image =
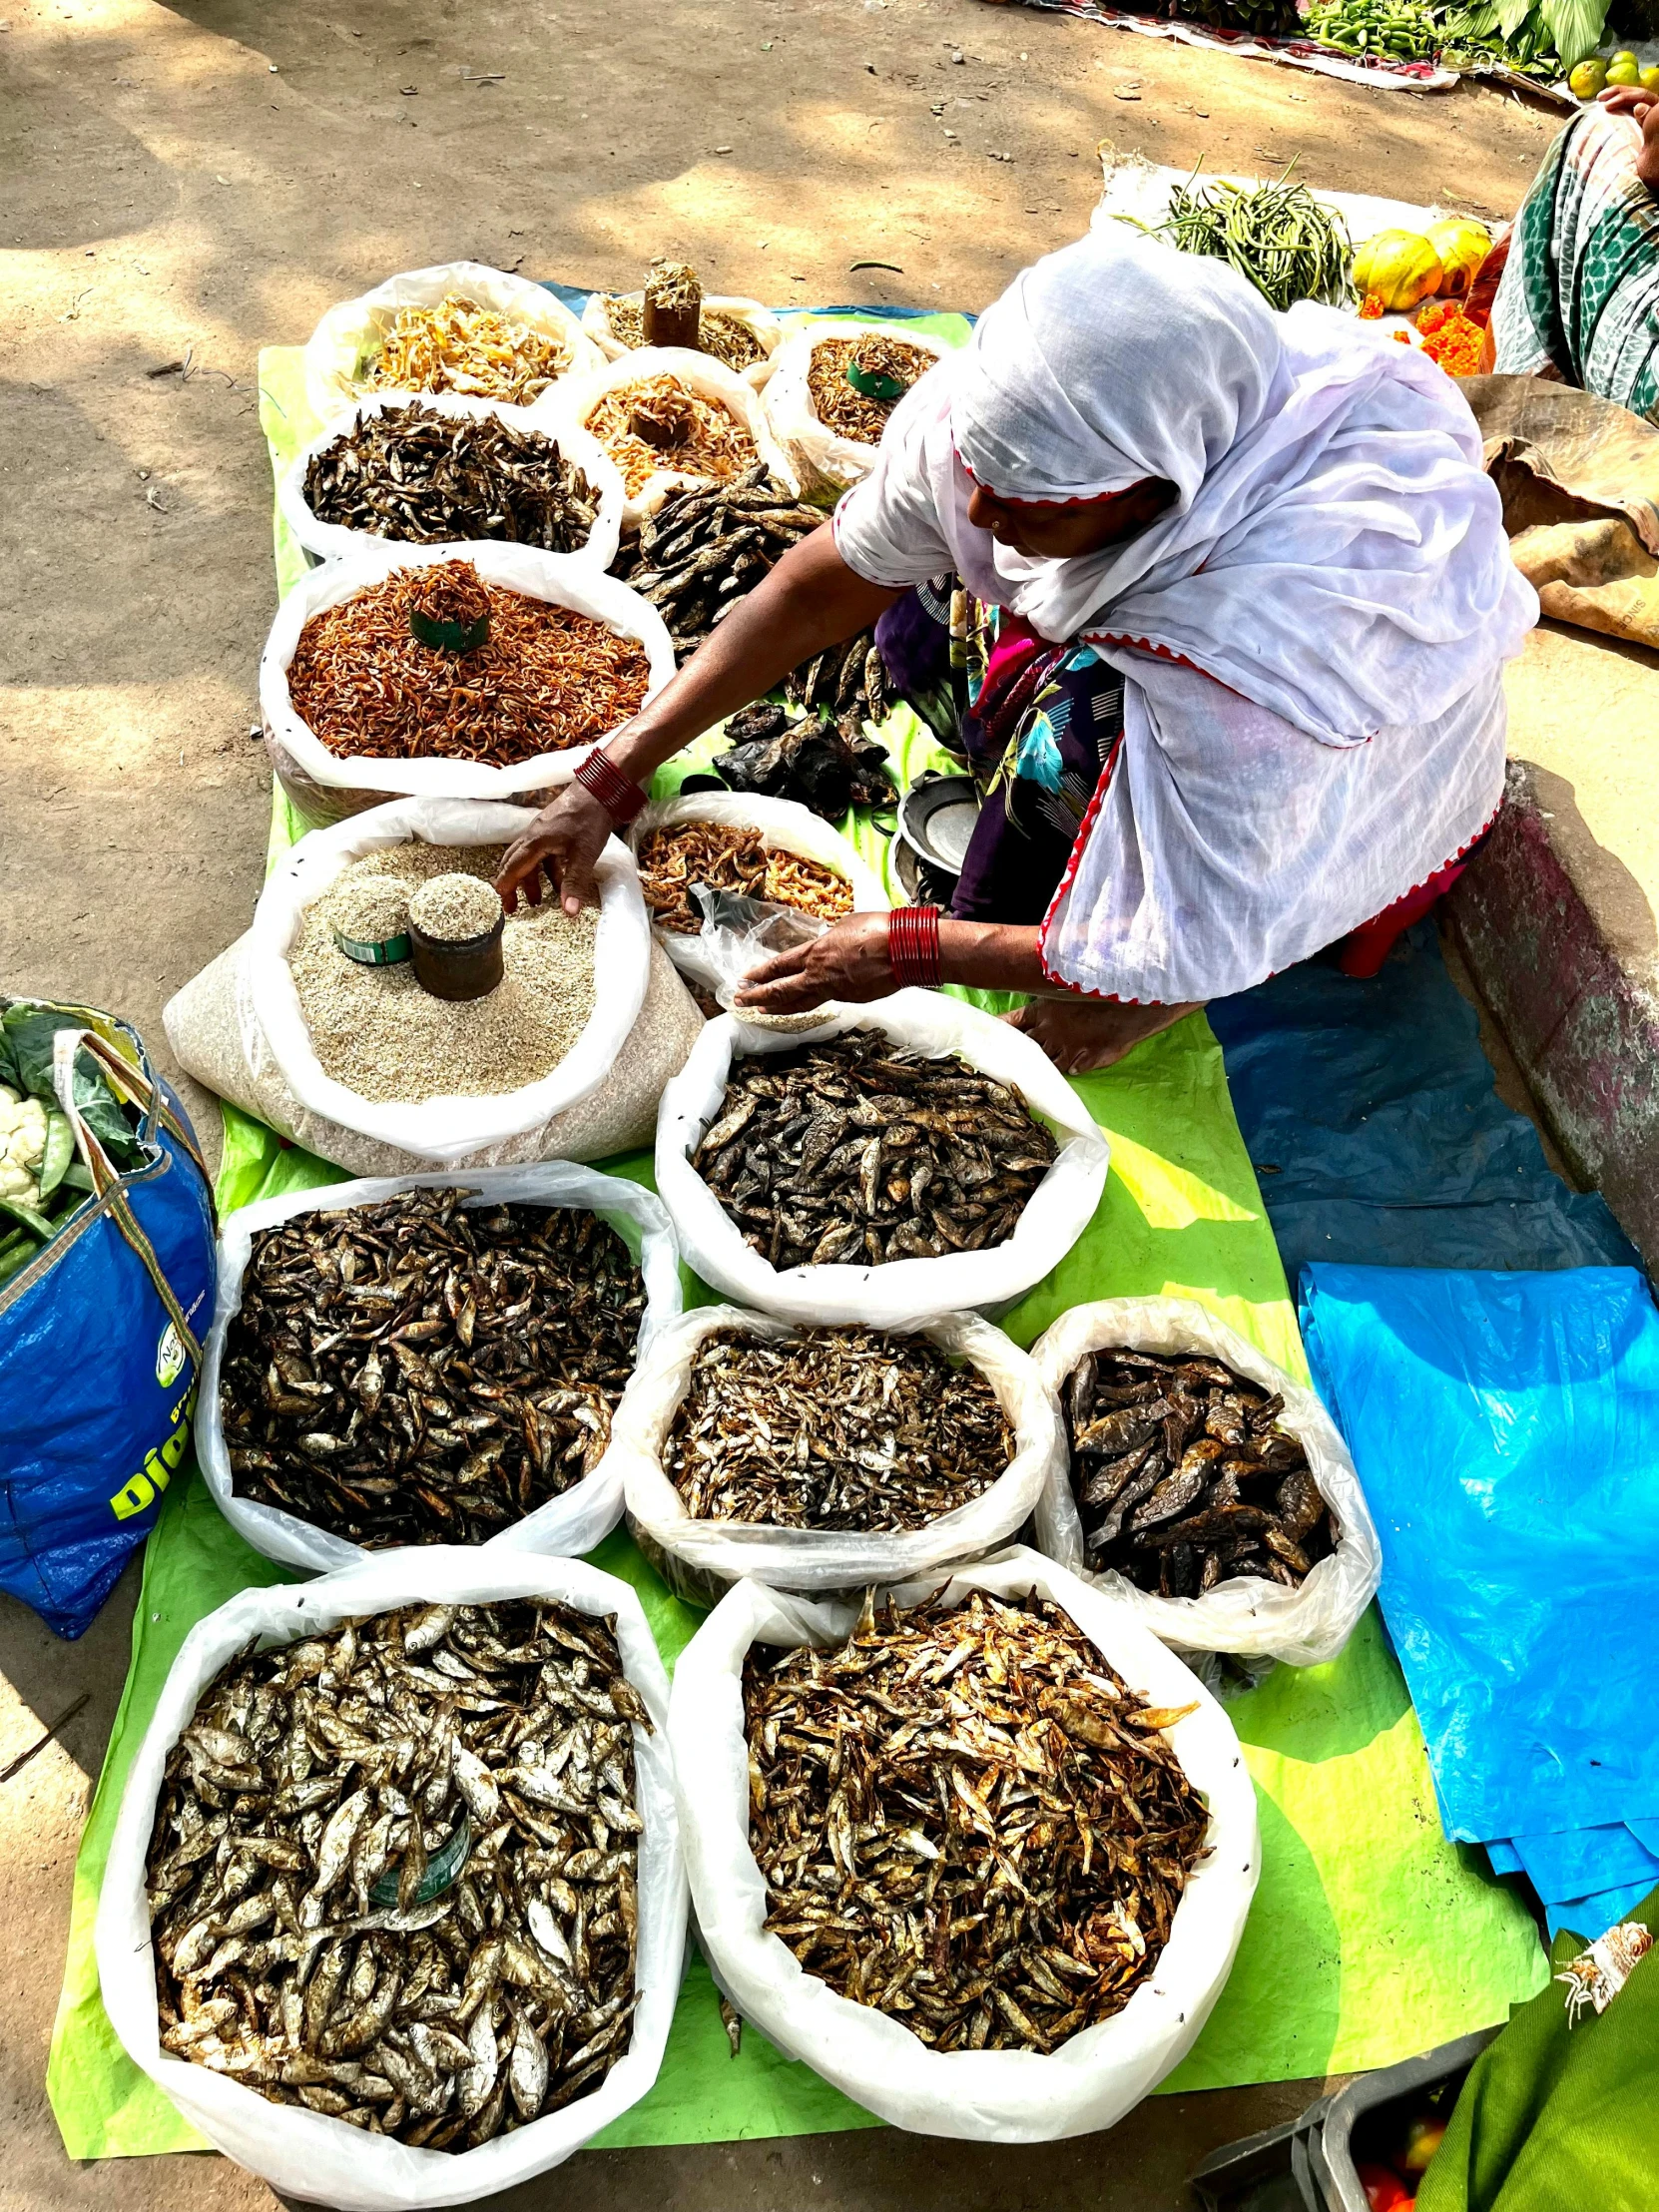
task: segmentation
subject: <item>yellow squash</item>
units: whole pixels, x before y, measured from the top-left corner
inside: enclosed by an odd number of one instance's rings
[[[1358,249],[1354,267],[1354,281],[1361,295],[1378,294],[1385,310],[1405,312],[1438,290],[1442,276],[1441,262],[1427,238],[1396,229],[1380,234]]]
[[[1490,234],[1480,225],[1469,219],[1448,219],[1429,226],[1423,236],[1441,264],[1442,274],[1439,291],[1442,296],[1459,297],[1466,295],[1491,246]]]

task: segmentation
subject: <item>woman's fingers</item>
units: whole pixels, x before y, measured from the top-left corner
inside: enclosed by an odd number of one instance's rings
[[[805,965],[807,956],[813,947],[810,943],[790,948],[765,960],[747,973],[737,996],[740,1001],[747,999],[756,990],[779,979],[799,974]]]
[[[574,783],[536,817],[529,829],[506,849],[495,883],[505,911],[514,911],[521,890],[531,906],[541,902],[541,871],[545,869],[570,916],[578,914],[584,905],[597,903],[594,868],[610,832],[610,817],[595,799]]]

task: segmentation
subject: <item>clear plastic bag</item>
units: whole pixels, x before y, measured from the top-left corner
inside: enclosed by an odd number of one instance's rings
[[[229,1331],[241,1308],[245,1273],[256,1234],[295,1216],[375,1205],[408,1189],[444,1187],[456,1180],[450,1173],[362,1180],[291,1193],[244,1207],[224,1220],[219,1241],[217,1305],[205,1350],[197,1439],[199,1463],[217,1505],[242,1536],[268,1557],[322,1573],[361,1563],[370,1555],[362,1546],[287,1512],[237,1494],[221,1415],[220,1379]],[[666,1211],[656,1195],[629,1181],[564,1161],[503,1170],[475,1171],[462,1178],[478,1205],[522,1204],[585,1209],[608,1221],[634,1250],[645,1279],[647,1304],[636,1351],[635,1386],[657,1337],[680,1317],[682,1301],[678,1251]],[[481,1546],[576,1557],[593,1549],[616,1526],[623,1506],[623,1462],[609,1447],[597,1466],[579,1481]],[[612,1447],[621,1412],[613,1416]]]
[[[947,1596],[979,1588],[1016,1600],[1033,1589],[1063,1606],[1124,1680],[1156,1706],[1198,1706],[1164,1733],[1210,1810],[1209,1850],[1190,1875],[1156,1972],[1114,2017],[1074,2035],[1049,2056],[1030,2051],[932,2051],[895,2017],[840,1996],[803,1967],[781,1937],[766,1932],[767,1889],[749,1843],[750,1783],[741,1674],[751,1644],[828,1646],[841,1641],[856,1622],[859,1606],[795,1599],[746,1579],[723,1599],[677,1662],[670,1708],[670,1730],[686,1857],[700,1939],[716,1980],[738,2011],[788,2057],[804,2062],[871,2112],[898,2126],[928,2135],[1010,2143],[1051,2141],[1110,2127],[1172,2070],[1193,2044],[1229,1975],[1259,1878],[1260,1850],[1255,1789],[1227,1714],[1183,1663],[1122,1604],[1029,1549],[1014,1546],[949,1578]],[[914,1604],[938,1589],[937,1577],[898,1589],[899,1603]]]
[[[686,1886],[666,1728],[668,1683],[638,1597],[629,1585],[580,1561],[529,1556],[496,1549],[437,1548],[392,1553],[306,1584],[246,1590],[195,1626],[176,1658],[128,1777],[105,1871],[95,1936],[102,1995],[113,2028],[129,2055],[218,2148],[283,2195],[352,2212],[417,2212],[487,2198],[551,2170],[648,2093],[658,2077],[685,1961]],[[517,1597],[544,1597],[596,1617],[612,1616],[623,1669],[652,1716],[652,1733],[635,1726],[636,1804],[645,1826],[639,1841],[637,1989],[641,1992],[628,2049],[597,2088],[560,2110],[464,2153],[434,2152],[373,2135],[324,2114],[267,2100],[251,2087],[161,2049],[145,1864],[167,1757],[193,1716],[200,1693],[218,1670],[253,1639],[270,1648],[409,1603],[488,1603]]]
[[[1310,1470],[1339,1523],[1339,1542],[1296,1589],[1251,1576],[1233,1575],[1198,1598],[1166,1598],[1141,1590],[1116,1571],[1092,1576],[1086,1570],[1081,1523],[1070,1485],[1065,1445],[1036,1508],[1035,1532],[1038,1548],[1133,1610],[1152,1632],[1179,1649],[1275,1659],[1300,1667],[1336,1658],[1377,1590],[1381,1569],[1381,1548],[1352,1457],[1319,1398],[1206,1309],[1191,1300],[1165,1297],[1100,1301],[1073,1308],[1058,1319],[1031,1350],[1044,1384],[1057,1398],[1085,1354],[1113,1345],[1164,1356],[1191,1354],[1214,1358],[1286,1401],[1281,1422],[1305,1448]]]
[[[764,1342],[780,1343],[796,1334],[793,1325],[727,1306],[700,1308],[661,1331],[640,1364],[616,1422],[606,1463],[620,1466],[630,1525],[669,1556],[726,1583],[747,1575],[796,1592],[843,1592],[931,1573],[982,1556],[1008,1541],[1034,1508],[1052,1474],[1062,1443],[1057,1407],[1029,1359],[1004,1333],[975,1315],[950,1316],[918,1325],[918,1331],[953,1360],[968,1363],[988,1381],[1015,1435],[1013,1456],[995,1482],[968,1502],[915,1530],[861,1533],[690,1517],[663,1466],[663,1452],[700,1347],[714,1332],[736,1327]]]

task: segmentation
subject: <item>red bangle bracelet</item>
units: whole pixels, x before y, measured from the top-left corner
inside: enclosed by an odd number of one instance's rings
[[[648,793],[622,773],[601,750],[595,749],[574,773],[574,780],[598,800],[619,827],[630,823],[648,804]]]
[[[900,986],[935,986],[941,981],[940,910],[937,905],[925,904],[895,909],[889,914],[887,934],[888,959],[895,981]]]

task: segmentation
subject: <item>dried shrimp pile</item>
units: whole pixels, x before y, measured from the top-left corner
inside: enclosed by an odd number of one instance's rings
[[[849,364],[872,377],[890,378],[900,383],[905,391],[935,364],[935,356],[922,348],[882,334],[855,338],[824,338],[814,345],[807,379],[809,395],[820,422],[837,435],[864,443],[877,444],[898,398],[881,399],[861,393],[846,379]]]
[[[642,1274],[616,1230],[584,1210],[518,1204],[465,1208],[466,1190],[418,1188],[373,1205],[299,1215],[256,1234],[244,1277],[242,1305],[228,1332],[220,1383],[221,1414],[236,1492],[367,1547],[434,1542],[480,1543],[568,1489],[596,1467],[609,1442],[612,1415],[630,1379],[646,1302]]]
[[[163,2048],[260,2093],[413,2145],[458,2152],[512,2131],[595,2090],[628,2045],[635,2002],[638,1841],[632,1726],[652,1729],[643,1701],[622,1673],[613,1624],[543,1600],[402,1608],[291,1645],[233,1658],[207,1687],[167,1764],[146,1867]]]
[[[759,459],[755,441],[724,405],[705,399],[670,373],[611,387],[587,414],[585,425],[615,461],[632,497],[656,471],[669,471],[724,481],[753,466]]]
[[[1006,1241],[1057,1152],[1053,1135],[1030,1115],[1018,1093],[951,1056],[933,1058],[897,1045],[880,1030],[853,1030],[831,1040],[780,1053],[738,1058],[715,1119],[691,1159],[748,1244],[777,1268],[837,1263],[872,1264],[979,1249]]]
[[[308,618],[286,676],[293,711],[334,756],[382,759],[450,758],[503,767],[596,741],[614,730],[644,703],[650,670],[644,646],[590,617],[519,592],[482,583],[471,563],[459,561],[394,572],[388,579]],[[420,644],[409,631],[409,610],[446,574],[478,584],[488,598],[489,632],[483,644],[461,655]]]
[[[654,830],[643,838],[637,855],[642,889],[656,925],[677,934],[696,934],[703,919],[690,898],[691,885],[700,883],[777,903],[830,921],[851,912],[853,897],[850,883],[824,864],[781,847],[767,848],[762,832],[693,821]]]
[[[459,393],[528,405],[571,365],[570,346],[523,322],[450,293],[434,306],[407,305],[397,310],[381,346],[359,374],[360,388]]]
[[[711,355],[736,372],[746,369],[765,357],[766,348],[746,319],[730,310],[704,305],[701,310],[697,349]],[[606,321],[612,337],[630,350],[644,346],[644,310],[641,295],[605,295],[604,304]]]
[[[919,1528],[982,1493],[1004,1472],[1013,1454],[1014,1436],[988,1381],[972,1366],[956,1366],[928,1340],[850,1327],[810,1330],[779,1344],[750,1338],[736,1328],[717,1332],[700,1347],[664,1452],[665,1469],[691,1516],[830,1530],[895,1531]]]
[[[1154,1709],[1123,1683],[1065,1611],[1034,1596],[1016,1605],[976,1591],[961,1600],[866,1614],[838,1650],[751,1651],[743,1676],[751,1777],[750,1845],[767,1882],[768,1929],[837,1994],[893,2015],[935,2050],[1006,2048],[1045,2052],[1119,2011],[1155,1970],[1188,1878],[1204,1853],[1209,1814],[1162,1733],[1191,1709]]]

